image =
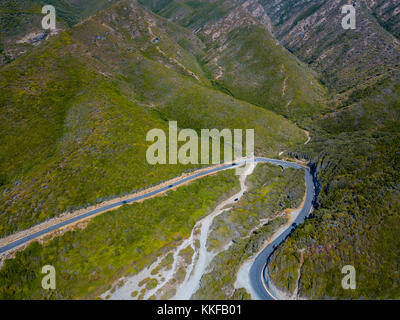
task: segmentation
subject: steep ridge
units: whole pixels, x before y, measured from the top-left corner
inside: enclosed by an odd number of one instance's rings
[[[271,1],[265,0],[260,2],[270,17],[274,34],[284,46],[321,75],[321,80],[330,90],[330,111],[324,114],[320,123],[325,130],[334,133],[370,128],[378,129],[386,126],[391,127],[399,118],[399,111],[400,45],[395,32],[390,33],[388,28],[384,29],[377,19],[390,19],[395,31],[396,21],[400,20],[396,10],[395,2],[363,1],[356,1],[356,30],[344,30],[341,26],[341,21],[344,16],[341,12],[341,8],[348,1]]]
[[[274,33],[281,42],[297,56],[321,74],[325,84],[339,93],[369,83],[380,76],[386,71],[398,67],[400,51],[400,42],[391,34],[381,27],[366,6],[364,1],[357,1],[356,7],[356,30],[344,30],[341,26],[341,21],[344,16],[341,12],[341,7],[349,1],[329,1],[325,0],[311,1],[261,1],[271,18]]]
[[[256,105],[276,112],[306,125],[306,119],[321,111],[325,94],[325,90],[316,77],[315,73],[292,55],[273,38],[270,32],[270,23],[265,11],[256,1],[182,1],[176,2],[148,1],[142,0],[141,3],[151,8],[159,14],[193,31],[206,45],[206,54],[202,61],[203,66],[210,75],[215,86],[240,99],[245,100]]]

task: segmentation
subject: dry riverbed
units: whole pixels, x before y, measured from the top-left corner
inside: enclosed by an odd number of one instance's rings
[[[224,212],[230,209],[232,205],[238,201],[247,190],[246,181],[247,176],[251,174],[257,164],[253,163],[247,169],[245,173],[239,177],[241,190],[238,193],[223,201],[208,215],[196,223],[189,238],[184,240],[176,249],[159,258],[152,264],[137,274],[131,277],[124,277],[118,282],[117,286],[109,290],[102,295],[102,299],[148,299],[152,298],[161,299],[189,299],[196,292],[200,285],[200,280],[206,271],[210,262],[217,253],[208,251],[207,246],[207,241],[212,223],[214,219]]]
[[[216,296],[216,292],[222,292],[224,297],[235,298],[250,298],[251,290],[239,280],[235,285],[236,275],[239,271],[238,279],[245,279],[243,268],[239,269],[244,260],[235,261],[231,282],[210,291],[205,286],[215,287],[215,283],[211,280],[220,269],[222,260],[240,248],[244,259],[248,259],[255,251],[247,252],[235,242],[239,241],[242,245],[247,242],[252,244],[256,251],[264,245],[278,229],[294,218],[296,211],[289,212],[287,204],[300,204],[305,188],[299,187],[299,181],[304,180],[303,175],[299,170],[289,169],[282,171],[279,167],[263,164],[258,165],[254,164],[240,178],[240,192],[221,202],[211,213],[197,222],[192,230],[190,237],[182,241],[172,250],[159,257],[151,264],[135,275],[121,278],[114,287],[101,295],[102,299],[160,299],[223,298]],[[248,206],[255,206],[253,210]]]

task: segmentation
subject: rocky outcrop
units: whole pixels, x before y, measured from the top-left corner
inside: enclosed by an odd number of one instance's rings
[[[321,74],[323,80],[329,87],[341,92],[366,83],[370,83],[372,79],[377,79],[389,70],[398,67],[400,59],[400,43],[396,37],[400,19],[399,8],[395,4],[396,0],[386,2],[380,1],[314,0],[259,0],[271,19],[275,36],[291,51]],[[342,6],[351,2],[355,7],[357,21],[356,30],[344,30],[340,24],[344,16],[341,12]],[[382,27],[386,25],[386,30]]]

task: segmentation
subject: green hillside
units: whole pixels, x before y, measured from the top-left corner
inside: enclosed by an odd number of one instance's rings
[[[149,1],[142,0],[141,3],[147,6],[159,14],[193,31],[206,44],[205,55],[201,61],[211,78],[215,87],[237,98],[278,113],[298,122],[305,126],[309,124],[308,119],[324,109],[325,89],[320,83],[315,73],[283,47],[274,39],[267,27],[259,18],[256,12],[235,1]]]
[[[340,7],[349,1],[307,0],[162,0],[118,1],[48,0],[57,7],[59,31],[49,34],[40,29],[42,0],[4,0],[0,7],[0,238],[63,213],[146,188],[199,167],[178,165],[151,166],[146,162],[146,133],[155,127],[167,131],[169,121],[177,121],[180,129],[255,129],[256,154],[275,157],[283,150],[287,156],[308,160],[317,182],[316,205],[311,215],[272,256],[269,268],[272,279],[278,287],[291,293],[298,287],[298,297],[320,299],[397,299],[400,295],[399,193],[400,49],[399,35],[400,17],[396,1],[357,0],[357,30],[344,30],[341,25]],[[6,262],[0,273],[0,298],[94,298],[122,275],[139,270],[159,253],[188,235],[195,222],[211,210],[221,198],[237,188],[237,180],[225,173],[189,185],[173,193],[97,217],[83,230],[67,233],[43,246],[36,243]],[[244,239],[222,254],[205,278],[212,289],[202,287],[199,297],[249,297],[245,292],[232,290],[233,275],[241,262],[259,247],[274,228],[267,225],[260,233]],[[58,266],[68,265],[61,277],[62,288],[52,296],[44,296],[29,279],[36,275],[38,265],[49,260]],[[229,226],[238,229],[256,210],[249,212],[251,205],[269,188],[264,183],[245,196],[246,209],[236,208],[237,221]],[[341,286],[341,267],[354,264],[357,272],[357,290],[345,291]],[[274,187],[272,201],[280,201],[300,176],[283,174],[282,185]],[[213,238],[215,247],[234,237],[226,231],[228,220],[219,223],[221,233]],[[284,206],[262,203],[274,213]],[[307,145],[303,128],[311,131],[311,141]],[[135,229],[135,238],[118,232]],[[168,216],[176,222],[176,229],[169,223]],[[152,233],[161,236],[153,242]],[[226,277],[219,283],[216,276]],[[201,202],[193,200],[199,194]],[[283,221],[274,221],[275,227]]]
[[[44,16],[41,12],[44,5],[53,5],[56,9],[56,29],[65,29],[96,13],[96,12],[109,6],[119,0],[26,0],[22,1],[18,0],[5,0],[0,3],[0,66],[10,62],[20,56],[30,51],[48,37],[51,32],[42,30],[41,23]],[[20,41],[27,37],[23,42]]]
[[[5,235],[24,229],[63,212],[80,208],[114,197],[139,190],[179,175],[194,166],[169,165],[150,166],[145,157],[147,148],[146,133],[153,128],[167,129],[167,120],[176,120],[181,128],[256,129],[256,150],[266,155],[275,155],[280,151],[305,141],[304,133],[292,123],[266,110],[236,99],[213,88],[194,55],[202,54],[201,41],[182,29],[132,3],[121,2],[51,39],[46,43],[0,70],[0,118],[0,137],[3,148],[0,155],[1,197],[0,234]]]
[[[203,178],[169,193],[167,197],[160,197],[125,206],[115,211],[106,213],[91,220],[85,229],[78,229],[55,238],[44,245],[37,242],[31,244],[23,252],[18,252],[16,258],[7,260],[0,271],[0,299],[73,299],[96,298],[109,289],[121,276],[135,274],[157,258],[174,249],[179,241],[188,237],[196,221],[211,212],[218,202],[231,196],[240,187],[233,169],[216,175]],[[41,267],[47,264],[53,265],[57,271],[57,290],[47,291],[42,289],[40,283],[42,278]]]
[[[312,126],[313,133],[311,143],[291,151],[292,156],[309,159],[320,185],[316,209],[311,216],[272,257],[270,268],[271,277],[277,285],[286,291],[293,292],[298,278],[298,296],[313,299],[391,299],[400,297],[398,268],[399,260],[399,246],[395,236],[400,230],[398,195],[399,150],[400,80],[398,67],[400,47],[395,37],[399,18],[395,16],[393,1],[386,1],[384,10],[381,2],[361,1],[357,9],[358,30],[346,31],[339,27],[341,16],[337,14],[345,1],[334,3],[322,0],[314,8],[309,2],[287,0],[278,8],[275,2],[266,0],[263,4],[266,10],[273,13],[271,17],[276,37],[289,49],[318,72],[330,91],[329,111],[315,117]],[[357,271],[357,290],[344,290],[341,286],[342,266],[352,264]],[[307,25],[311,25],[305,38],[303,27]],[[320,21],[318,28],[313,26],[310,21]],[[300,250],[303,250],[303,260],[300,264]]]

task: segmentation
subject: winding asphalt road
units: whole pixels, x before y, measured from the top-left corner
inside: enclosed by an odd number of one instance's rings
[[[165,187],[162,187],[146,194],[122,201],[101,207],[44,229],[33,234],[22,238],[8,244],[0,248],[0,254],[4,253],[10,250],[18,247],[30,241],[77,222],[85,219],[96,214],[101,213],[122,205],[139,201],[144,200],[190,181],[206,175],[231,168],[235,168],[244,164],[247,162],[254,161],[258,163],[269,163],[283,167],[290,167],[304,170],[307,190],[306,200],[302,209],[294,223],[290,226],[275,240],[262,251],[257,257],[250,270],[250,276],[251,284],[260,299],[274,299],[274,297],[267,292],[270,291],[268,284],[268,278],[265,272],[267,263],[274,250],[274,246],[280,245],[289,235],[294,224],[298,225],[303,222],[310,211],[315,193],[313,179],[308,168],[296,163],[279,160],[260,157],[257,157],[253,160],[244,160],[207,170],[182,179]]]
[[[298,169],[303,169],[305,173],[306,189],[306,198],[303,206],[297,217],[293,223],[258,255],[252,265],[250,271],[250,283],[258,297],[263,300],[276,300],[277,298],[273,296],[272,290],[270,287],[270,280],[268,274],[267,266],[270,258],[275,249],[276,248],[285,241],[292,231],[296,227],[303,222],[310,212],[312,207],[312,203],[315,195],[315,188],[313,178],[308,167],[304,167],[295,163],[278,161],[278,159],[276,164],[286,167],[292,167]]]

